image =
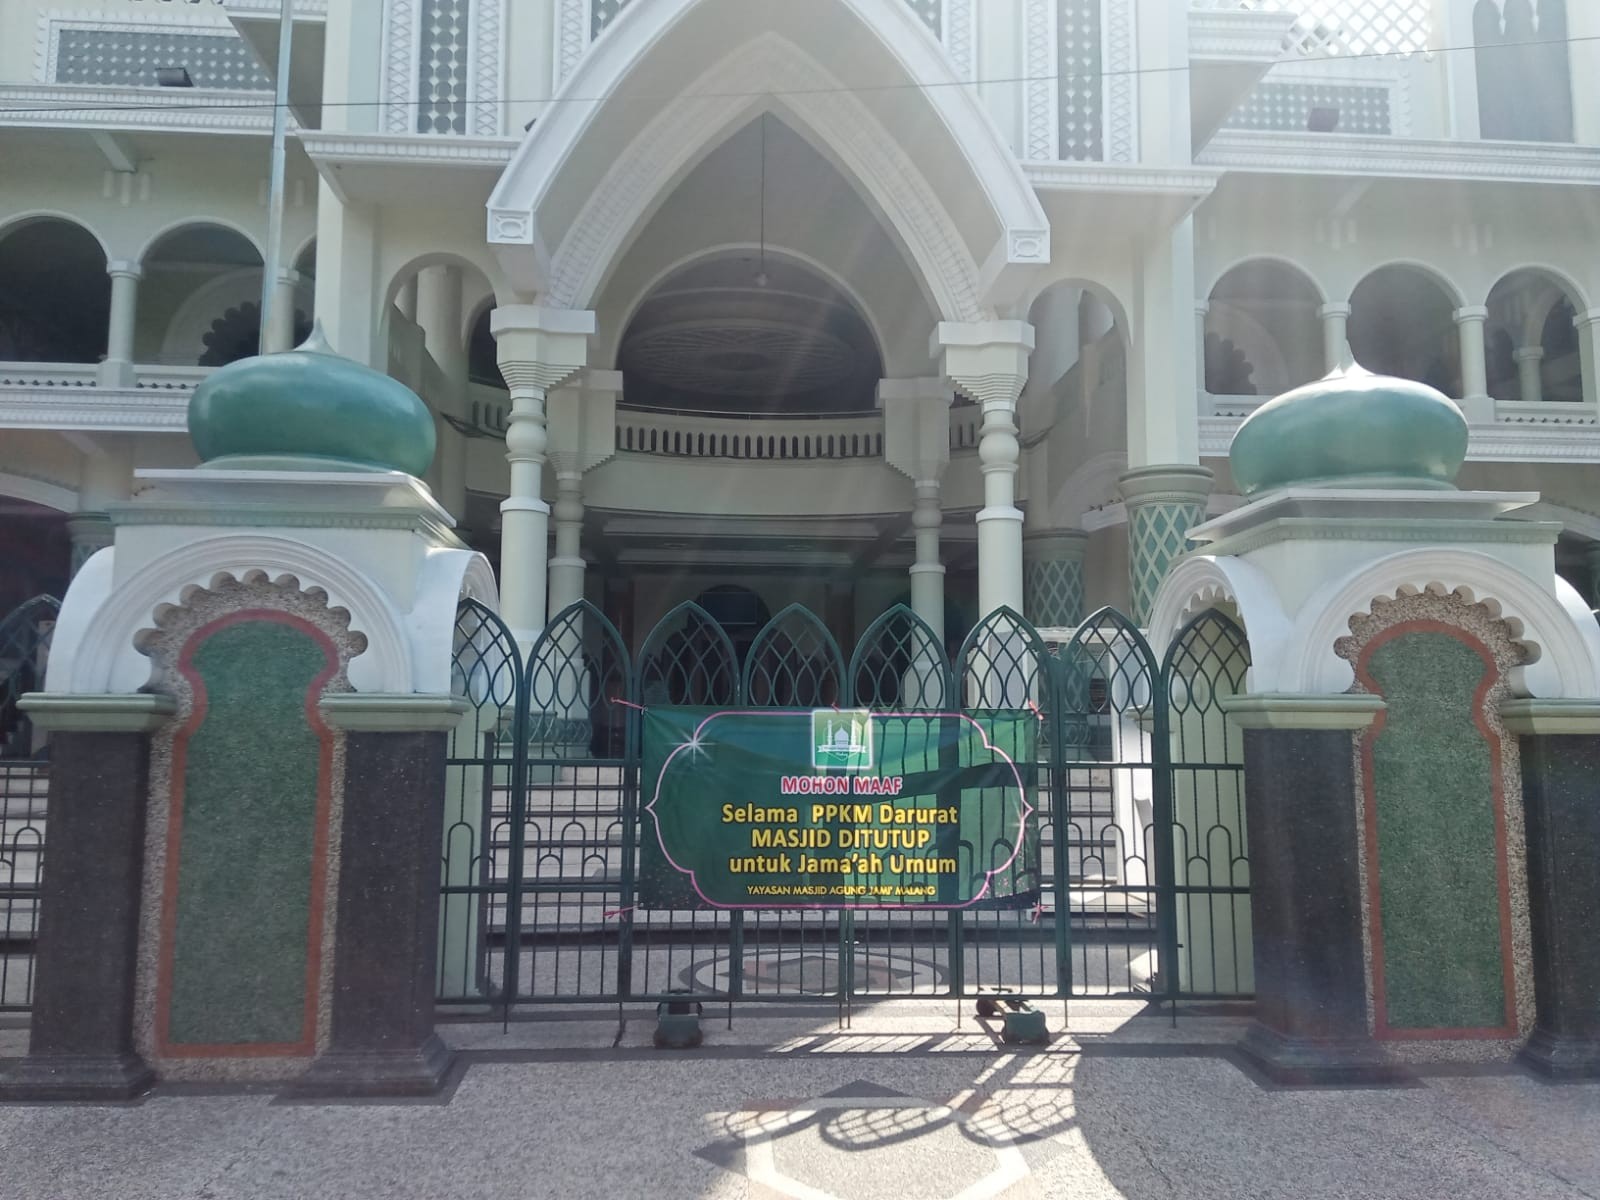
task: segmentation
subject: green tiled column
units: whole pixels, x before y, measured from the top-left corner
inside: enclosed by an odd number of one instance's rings
[[[1212,472],[1204,467],[1176,465],[1140,468],[1123,475],[1118,484],[1128,512],[1129,557],[1133,618],[1142,625],[1149,620],[1155,595],[1174,561],[1188,551],[1188,531],[1206,519],[1206,507],[1213,480]]]
[[[1036,626],[1055,628],[1074,628],[1083,620],[1085,599],[1084,559],[1088,535],[1078,529],[1026,534],[1024,540],[1026,617]]]

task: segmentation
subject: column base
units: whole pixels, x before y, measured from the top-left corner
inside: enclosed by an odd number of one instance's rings
[[[43,1055],[26,1057],[11,1071],[0,1077],[0,1101],[126,1101],[144,1094],[155,1084],[155,1073],[139,1055],[130,1053],[116,1056],[67,1055]]]
[[[309,1069],[286,1088],[283,1094],[293,1099],[346,1098],[396,1098],[430,1096],[439,1093],[457,1055],[435,1034],[431,1034],[417,1049],[409,1051],[331,1051],[318,1057]]]
[[[1275,1084],[1293,1087],[1324,1087],[1410,1083],[1415,1075],[1404,1066],[1387,1060],[1377,1045],[1365,1038],[1316,1039],[1288,1037],[1257,1022],[1252,1024],[1237,1046],[1238,1054]]]
[[[1559,1081],[1600,1079],[1600,1039],[1554,1033],[1537,1027],[1527,1045],[1519,1054],[1518,1061],[1546,1078]]]

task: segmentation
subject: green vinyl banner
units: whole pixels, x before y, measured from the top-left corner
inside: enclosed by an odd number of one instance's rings
[[[900,713],[863,710],[717,709],[652,705],[644,716],[639,904],[650,909],[936,908],[1025,907],[1037,902],[1039,879],[1038,820],[1033,801],[1039,717],[1033,712]]]

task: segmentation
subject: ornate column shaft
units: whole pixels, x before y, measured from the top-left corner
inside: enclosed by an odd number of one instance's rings
[[[1020,457],[1015,408],[1027,379],[1027,364],[1035,343],[1033,327],[1024,322],[998,321],[966,324],[940,323],[933,337],[932,353],[941,360],[944,375],[963,393],[980,404],[983,416],[978,449],[984,483],[985,506],[977,515],[979,551],[979,620],[1002,607],[1023,612],[1022,511],[1016,506],[1016,482]]]
[[[1526,346],[1514,351],[1513,358],[1517,366],[1520,399],[1525,402],[1542,402],[1542,362],[1545,356],[1545,351],[1542,346]]]
[[[942,644],[944,638],[945,572],[940,553],[940,530],[943,522],[941,502],[942,479],[949,462],[949,411],[954,392],[942,377],[905,380],[886,379],[880,383],[878,397],[885,414],[885,460],[912,480],[914,495],[911,519],[915,542],[915,559],[909,571],[911,606]]]
[[[136,322],[138,286],[143,273],[140,265],[130,261],[115,260],[108,263],[107,270],[111,280],[110,310],[107,335],[107,355],[99,370],[99,384],[105,387],[132,387],[135,383],[133,360]]]
[[[1155,595],[1174,562],[1188,550],[1188,530],[1204,521],[1213,479],[1212,471],[1201,466],[1173,465],[1137,469],[1122,476],[1118,484],[1128,512],[1129,567],[1134,620],[1143,625],[1149,619]]]
[[[1036,626],[1055,628],[1076,628],[1084,619],[1085,593],[1084,560],[1089,535],[1081,530],[1059,530],[1026,534],[1024,538],[1026,601],[1029,618]]]
[[[1491,422],[1494,418],[1493,402],[1488,393],[1485,342],[1485,327],[1489,310],[1483,306],[1468,306],[1455,311],[1453,316],[1459,331],[1463,395],[1460,406],[1470,422],[1478,423]]]
[[[261,353],[278,353],[292,348],[294,341],[294,326],[296,291],[301,279],[299,272],[292,269],[284,269],[277,272],[276,291],[271,314],[270,327],[262,331]]]
[[[510,479],[508,498],[502,502],[501,613],[524,652],[532,647],[545,623],[549,505],[542,499],[543,473],[548,442],[546,404],[550,391],[575,376],[586,365],[588,341],[596,329],[593,312],[549,309],[521,305],[496,308],[491,318],[491,329],[497,341],[497,358],[510,393],[511,405],[506,440]]]
[[[1349,354],[1348,323],[1352,310],[1350,303],[1330,303],[1319,308],[1318,313],[1322,326],[1325,369],[1330,372],[1341,367]]]

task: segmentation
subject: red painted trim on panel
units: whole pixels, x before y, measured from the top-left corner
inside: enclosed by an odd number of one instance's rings
[[[184,645],[176,668],[189,683],[193,697],[193,713],[174,739],[160,931],[154,1048],[159,1057],[183,1058],[308,1057],[315,1053],[317,1004],[320,980],[330,815],[333,736],[317,708],[323,689],[339,670],[339,652],[329,637],[304,620],[277,610],[242,610],[214,620],[197,630]],[[193,668],[193,655],[211,636],[228,627],[255,620],[284,624],[310,636],[323,649],[329,665],[309,684],[305,705],[308,722],[319,740],[318,790],[313,835],[306,964],[307,976],[301,1039],[292,1043],[196,1044],[169,1041],[170,1008],[186,759],[189,739],[204,721],[209,706],[204,684]]]
[[[1354,669],[1357,678],[1374,696],[1383,694],[1369,671],[1370,657],[1381,646],[1401,636],[1419,632],[1440,633],[1456,639],[1479,655],[1487,671],[1473,698],[1473,722],[1489,747],[1497,877],[1501,925],[1502,972],[1506,1022],[1498,1027],[1408,1029],[1389,1026],[1387,1016],[1375,788],[1372,751],[1387,722],[1387,711],[1380,713],[1362,740],[1362,773],[1371,942],[1376,1038],[1391,1040],[1497,1040],[1517,1037],[1514,964],[1511,940],[1512,919],[1509,889],[1502,744],[1487,722],[1487,695],[1500,682],[1500,671],[1491,651],[1483,642],[1459,627],[1432,620],[1417,620],[1393,626],[1377,635],[1364,647]]]

